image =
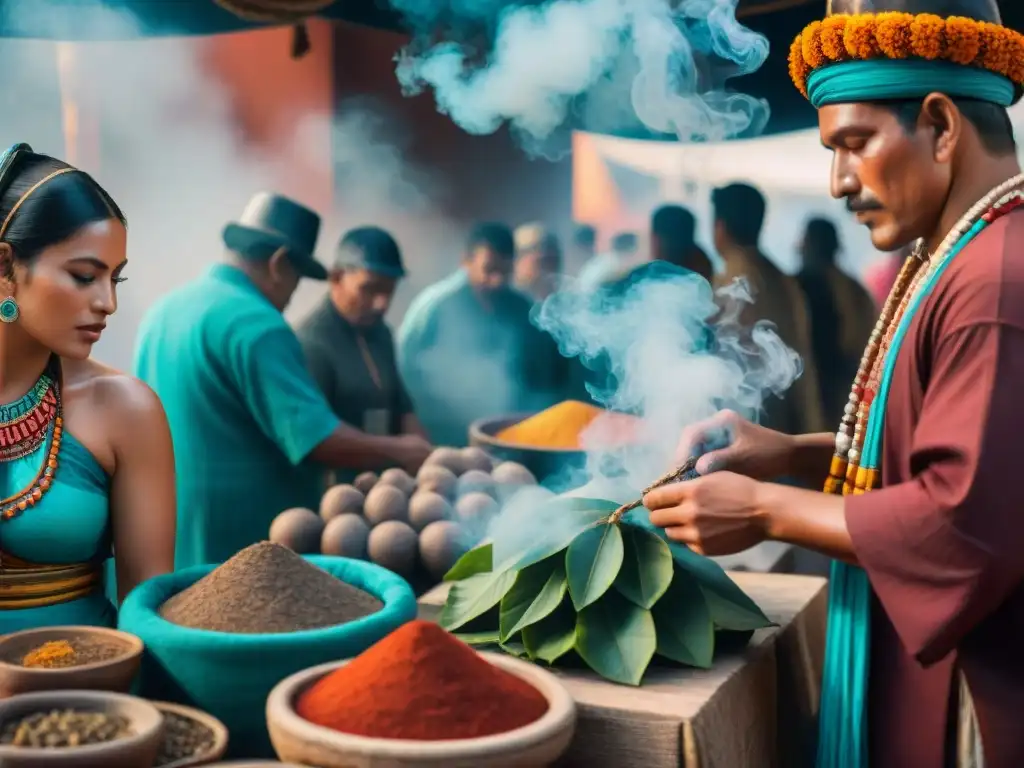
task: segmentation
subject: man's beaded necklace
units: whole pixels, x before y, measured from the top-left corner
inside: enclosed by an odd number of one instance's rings
[[[824,491],[836,494],[862,493],[875,487],[878,481],[877,470],[860,465],[872,403],[878,391],[893,337],[908,306],[934,272],[942,266],[960,240],[981,220],[988,224],[1024,203],[1024,174],[1020,174],[999,185],[974,205],[957,223],[944,239],[934,254],[927,255],[922,241],[918,243],[913,254],[905,261],[884,305],[861,359],[835,440],[835,451]]]
[[[58,464],[58,458],[63,431],[62,405],[59,385],[56,378],[44,373],[31,391],[14,403],[0,406],[0,462],[10,462],[30,455],[39,449],[49,437],[49,448],[38,474],[32,482],[11,496],[0,498],[0,520],[9,520],[39,502],[52,485]]]

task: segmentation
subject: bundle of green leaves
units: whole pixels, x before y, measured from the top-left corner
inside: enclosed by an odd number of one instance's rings
[[[754,630],[773,625],[756,604],[734,583],[716,562],[666,538],[663,531],[651,525],[643,508],[633,510],[617,520],[612,517],[619,505],[611,501],[577,498],[556,498],[545,505],[544,515],[560,516],[551,536],[538,531],[538,539],[525,551],[495,564],[493,544],[483,544],[465,554],[444,577],[452,583],[441,617],[442,626],[473,646],[496,646],[511,654],[550,664],[578,657],[597,674],[616,683],[638,685],[656,655],[677,663],[704,668],[711,667],[717,636],[747,641]]]

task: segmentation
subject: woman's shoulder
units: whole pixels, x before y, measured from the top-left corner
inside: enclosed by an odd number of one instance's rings
[[[90,411],[106,416],[144,420],[144,424],[152,424],[152,419],[165,420],[163,407],[156,393],[146,384],[137,378],[92,359],[81,361],[63,361],[64,401],[74,400],[77,405],[87,406]]]
[[[140,380],[94,360],[75,361],[62,359],[62,398],[64,405],[66,430],[88,449],[108,474],[113,475],[119,463],[119,457],[142,450],[144,441],[156,440],[158,445],[167,439],[169,429],[163,407],[156,393]]]

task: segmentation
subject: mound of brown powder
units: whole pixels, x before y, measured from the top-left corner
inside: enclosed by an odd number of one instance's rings
[[[238,634],[286,633],[344,624],[379,611],[384,606],[376,597],[336,578],[285,547],[267,541],[246,548],[188,588],[166,601],[158,611],[164,619],[180,626]]]

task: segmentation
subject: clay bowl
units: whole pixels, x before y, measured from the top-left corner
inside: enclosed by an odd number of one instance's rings
[[[539,667],[505,655],[483,652],[481,657],[530,683],[548,699],[549,711],[534,723],[506,733],[481,738],[439,741],[391,740],[343,734],[308,722],[297,715],[293,705],[296,696],[310,685],[349,661],[334,662],[304,670],[282,681],[271,693],[267,702],[267,721],[271,740],[281,760],[329,768],[519,768],[525,767],[540,768],[554,764],[568,747],[574,732],[576,720],[575,703],[568,692],[555,676]]]
[[[143,642],[133,635],[111,629],[83,626],[65,626],[25,630],[0,637],[0,699],[19,694],[39,691],[62,690],[99,690],[125,693],[129,691],[140,665]],[[22,667],[20,660],[25,654],[48,641],[67,640],[74,644],[78,642],[102,642],[122,647],[124,651],[114,658],[89,664],[55,669]]]
[[[503,441],[495,437],[500,431],[536,414],[529,412],[477,420],[469,426],[469,444],[481,448],[498,461],[513,461],[521,464],[531,471],[538,481],[543,483],[546,479],[586,467],[587,454],[582,450],[548,449],[520,445]]]
[[[0,745],[0,765],[5,768],[147,768],[153,765],[161,742],[163,730],[163,717],[154,705],[142,699],[124,694],[101,691],[66,690],[29,693],[13,697],[0,702],[0,725],[36,712],[57,709],[73,709],[104,712],[124,716],[131,722],[134,734],[126,738],[101,744],[54,749],[38,749]]]
[[[195,766],[205,766],[223,757],[228,745],[228,730],[220,720],[198,709],[168,702],[157,701],[152,703],[162,714],[171,713],[196,721],[210,729],[213,733],[213,744],[209,750],[199,755],[164,764],[161,768],[191,768]]]

